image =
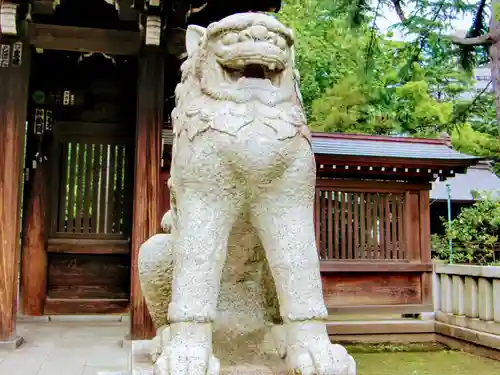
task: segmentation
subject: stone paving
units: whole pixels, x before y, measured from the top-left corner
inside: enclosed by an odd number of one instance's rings
[[[96,375],[102,371],[117,372],[126,371],[128,367],[129,349],[122,346],[122,342],[129,329],[129,322],[109,321],[99,322],[83,320],[79,322],[40,321],[34,322],[19,322],[17,332],[25,339],[25,343],[18,349],[14,351],[0,351],[0,375]]]

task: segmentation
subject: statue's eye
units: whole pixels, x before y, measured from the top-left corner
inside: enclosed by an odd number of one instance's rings
[[[239,40],[239,35],[233,32],[231,32],[226,34],[225,34],[221,40],[224,45],[229,45],[237,43]]]
[[[282,49],[286,49],[287,45],[287,44],[286,40],[282,37],[278,35],[276,36],[276,40],[275,42],[278,47]]]

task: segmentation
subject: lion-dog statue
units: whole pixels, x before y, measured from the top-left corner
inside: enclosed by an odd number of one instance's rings
[[[235,373],[244,374],[250,357],[268,360],[273,349],[287,373],[307,375],[356,375],[355,362],[343,347],[330,342],[325,322],[327,311],[323,297],[314,229],[313,206],[316,171],[310,136],[301,103],[294,66],[293,33],[273,17],[259,13],[243,13],[230,16],[205,28],[190,25],[186,33],[187,60],[183,64],[181,81],[176,89],[176,107],[172,114],[174,137],[170,180],[171,210],[165,215],[162,225],[167,233],[153,236],[140,248],[139,269],[142,290],[158,332],[152,354],[155,375],[215,375],[231,373],[223,370],[226,365],[241,365]],[[258,367],[252,367],[254,375],[266,373]]]

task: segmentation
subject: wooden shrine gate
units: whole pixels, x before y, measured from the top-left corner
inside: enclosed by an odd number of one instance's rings
[[[44,314],[92,313],[124,312],[129,305],[130,285],[130,249],[134,148],[134,131],[120,124],[79,123],[62,122],[55,123],[51,175],[50,219],[47,249],[48,257],[47,292]]]

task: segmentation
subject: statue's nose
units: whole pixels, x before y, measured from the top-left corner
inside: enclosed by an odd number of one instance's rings
[[[248,30],[253,39],[258,40],[266,40],[266,39],[268,35],[268,31],[266,27],[259,25],[253,25],[255,26],[251,26]]]

